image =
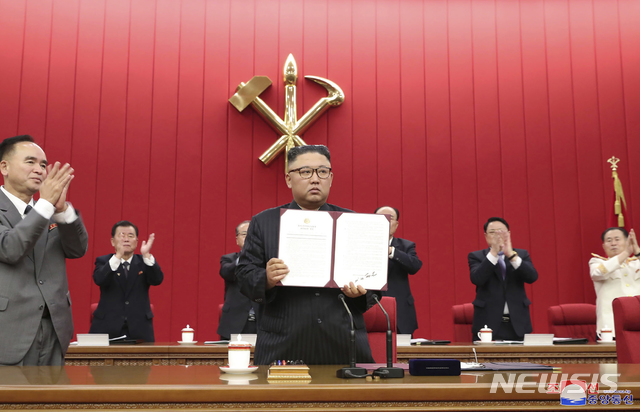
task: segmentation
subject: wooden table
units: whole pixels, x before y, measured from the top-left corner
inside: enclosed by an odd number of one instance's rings
[[[407,363],[409,359],[422,358],[450,358],[468,361],[474,359],[472,348],[475,348],[481,362],[499,361],[504,362],[528,361],[539,363],[617,363],[615,343],[605,344],[533,346],[513,345],[479,345],[455,343],[447,345],[398,347],[398,362]],[[153,344],[125,345],[114,345],[107,347],[86,347],[70,346],[66,359],[68,365],[120,365],[124,366],[159,365],[222,365],[227,363],[227,346],[197,344],[193,346],[183,346],[176,343],[157,343]]]
[[[210,409],[274,411],[281,408],[292,411],[327,410],[361,411],[484,410],[572,410],[560,405],[560,394],[547,394],[548,382],[557,382],[578,373],[581,379],[589,383],[595,379],[601,391],[612,388],[603,382],[617,381],[617,390],[627,390],[636,399],[640,394],[640,365],[614,365],[577,364],[562,366],[562,374],[545,372],[513,373],[466,373],[460,376],[444,377],[406,376],[400,379],[366,381],[362,379],[343,380],[335,377],[338,366],[311,366],[310,373],[313,379],[308,383],[268,383],[266,366],[260,367],[257,373],[242,375],[225,375],[214,365],[188,366],[76,366],[54,367],[0,367],[0,409]],[[639,409],[639,399],[633,401],[633,405],[598,405],[594,409]],[[492,394],[491,387],[495,377],[505,382],[522,382],[510,388],[496,387]],[[604,372],[620,375],[603,381]],[[583,410],[590,408],[582,406],[574,409]]]

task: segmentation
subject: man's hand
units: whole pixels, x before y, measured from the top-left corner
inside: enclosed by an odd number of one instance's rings
[[[155,234],[153,233],[149,235],[149,239],[146,241],[142,241],[141,249],[141,253],[144,259],[151,259],[151,255],[150,251],[153,244],[155,238]]]
[[[490,251],[495,257],[497,257],[499,252],[503,251],[504,243],[502,236],[502,232],[498,230],[496,231],[489,236],[491,236]]]
[[[628,241],[630,248],[630,255],[636,255],[636,254],[640,253],[640,247],[639,247],[635,233],[633,229],[631,229],[629,234]]]
[[[266,268],[267,280],[266,289],[268,290],[276,286],[276,284],[282,280],[289,273],[289,269],[282,259],[275,258],[271,258],[267,263]]]
[[[505,231],[500,233],[502,241],[504,254],[506,259],[507,259],[513,255],[514,253],[512,246],[510,235],[510,231]]]
[[[121,242],[119,242],[115,244],[115,257],[119,259],[123,259],[124,253],[123,246]]]
[[[344,285],[342,289],[341,288],[342,291],[347,297],[354,298],[361,296],[367,293],[367,290],[361,285],[357,285],[357,288],[352,281],[351,283],[350,281],[349,285]]]
[[[55,213],[60,213],[64,212],[68,209],[68,205],[66,201],[67,194],[71,181],[72,179],[73,181],[74,176],[72,175],[70,180],[67,183],[63,190],[57,203],[54,205],[55,209]]]
[[[66,203],[66,197],[69,185],[74,176],[73,174],[74,170],[68,163],[61,167],[59,162],[55,162],[55,164],[47,166],[47,175],[40,187],[40,198],[45,199],[56,207],[56,212],[62,212],[66,210],[68,206]]]

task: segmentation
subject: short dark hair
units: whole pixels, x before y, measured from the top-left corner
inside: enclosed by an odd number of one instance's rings
[[[510,231],[508,222],[502,218],[498,217],[490,217],[484,225],[484,232],[486,233],[488,225],[493,222],[500,222],[504,224],[506,227],[508,231],[509,229]]]
[[[0,160],[5,160],[5,156],[6,157],[13,153],[15,145],[22,142],[26,142],[35,143],[33,137],[29,135],[18,135],[20,136],[15,136],[4,139],[0,144]]]
[[[288,151],[287,156],[287,162],[290,163],[294,162],[296,158],[300,155],[307,153],[318,153],[325,156],[329,162],[331,161],[329,149],[323,145],[305,145],[303,146],[298,146],[294,147]]]
[[[246,220],[237,225],[235,230],[236,236],[239,234],[239,230],[238,230],[241,225],[246,224],[251,222],[248,220]]]
[[[118,227],[133,227],[135,231],[136,235],[137,238],[138,236],[138,227],[129,221],[124,220],[116,223],[112,228],[111,234],[112,238],[115,237],[116,231]]]
[[[605,237],[607,233],[614,230],[618,230],[622,232],[625,238],[628,238],[628,233],[626,229],[622,227],[610,227],[603,232],[601,236],[602,241],[604,242]]]
[[[399,210],[394,207],[388,206],[383,206],[379,207],[373,212],[376,213],[381,209],[387,207],[388,207],[394,210],[396,214],[396,220],[399,221],[399,214],[400,216]]]

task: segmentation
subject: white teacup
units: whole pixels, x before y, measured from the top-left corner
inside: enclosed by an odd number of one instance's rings
[[[194,340],[194,329],[190,328],[189,324],[187,327],[182,329],[182,341],[185,342],[193,342]]]
[[[601,342],[613,342],[613,333],[611,329],[606,326],[596,333]]]
[[[492,329],[488,328],[487,324],[485,327],[481,329],[480,330],[477,335],[480,339],[481,342],[492,342]]]
[[[229,342],[228,349],[229,367],[233,369],[241,369],[248,368],[250,363],[251,345],[250,343],[241,340],[241,335],[238,335],[238,340]]]

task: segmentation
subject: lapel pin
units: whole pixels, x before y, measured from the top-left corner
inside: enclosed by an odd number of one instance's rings
[[[122,274],[118,273],[117,272],[117,276],[120,276]]]
[[[144,274],[143,273],[143,271],[139,271],[138,275]]]
[[[53,230],[53,229],[57,228],[57,224],[55,223],[51,224],[49,227],[49,231]]]

